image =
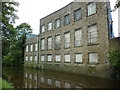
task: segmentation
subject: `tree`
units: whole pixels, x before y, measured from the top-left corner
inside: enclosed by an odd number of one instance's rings
[[[117,10],[118,7],[119,9],[120,5],[120,0],[117,0],[113,10],[112,9],[113,12]]]
[[[16,33],[17,33],[13,26],[13,23],[15,23],[15,19],[16,19],[19,17],[14,13],[18,11],[13,7],[18,6],[19,6],[19,3],[17,2],[2,2],[2,23],[1,21],[0,25],[2,28],[2,46],[5,48],[2,48],[2,55],[3,57],[2,58],[6,55],[8,54],[11,43],[14,42]]]

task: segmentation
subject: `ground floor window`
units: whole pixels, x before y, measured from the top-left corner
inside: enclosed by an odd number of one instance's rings
[[[60,55],[56,55],[55,57],[55,61],[58,62],[62,61],[61,60],[61,56]]]
[[[82,59],[82,54],[80,53],[76,54],[75,55],[75,62],[78,63],[82,63],[83,62]]]
[[[28,61],[28,56],[26,56],[26,61]]]
[[[48,61],[51,62],[52,60],[52,55],[48,55]]]
[[[35,62],[37,62],[37,56],[35,56]]]
[[[30,55],[30,61],[34,60],[33,59],[32,55],[31,57]]]
[[[45,56],[43,55],[41,55],[41,61],[44,62],[45,60]]]
[[[67,54],[65,56],[65,62],[70,62],[70,56],[71,55]]]
[[[89,63],[98,63],[98,53],[89,53]]]

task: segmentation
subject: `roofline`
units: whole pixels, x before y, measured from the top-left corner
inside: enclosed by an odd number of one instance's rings
[[[61,10],[73,3],[74,3],[74,1],[70,3],[60,9],[56,10],[56,11],[40,19],[40,21],[45,18]]]

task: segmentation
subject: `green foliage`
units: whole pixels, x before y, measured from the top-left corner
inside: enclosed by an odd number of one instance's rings
[[[111,50],[109,53],[109,61],[110,61],[112,66],[115,67],[119,67],[120,69],[120,51],[118,50]]]
[[[2,89],[5,88],[3,89],[8,88],[14,88],[14,86],[10,83],[8,83],[5,79],[4,81],[1,77],[0,80],[0,90],[2,86]]]

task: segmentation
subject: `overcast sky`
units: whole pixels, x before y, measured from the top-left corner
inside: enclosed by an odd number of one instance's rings
[[[17,19],[16,22],[15,26],[20,24],[24,22],[25,22],[31,25],[32,29],[33,29],[33,33],[35,34],[39,34],[39,30],[40,18],[42,18],[61,8],[65,6],[71,2],[75,0],[14,0],[17,1],[20,3],[19,7],[15,8],[18,10],[17,14],[19,17],[18,21]],[[118,26],[116,18],[116,16],[118,16],[117,14],[118,12],[117,11],[113,13],[115,14],[113,15],[117,15],[115,16],[113,16],[114,21],[115,20],[114,24],[115,22],[114,26],[115,25],[114,27],[117,27]],[[110,0],[112,4],[111,3],[113,9],[114,4],[115,6],[115,1],[117,0]],[[115,36],[117,36],[117,32],[118,33],[116,29],[115,30]]]

